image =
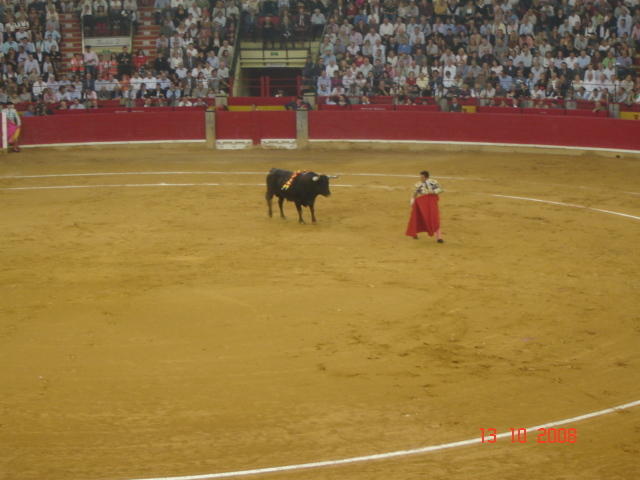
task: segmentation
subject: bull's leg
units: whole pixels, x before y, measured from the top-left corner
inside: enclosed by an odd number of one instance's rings
[[[311,214],[312,219],[312,223],[315,224],[317,223],[315,215],[314,205],[313,201],[309,206],[309,207]]]
[[[278,203],[279,205],[280,212],[281,218],[282,220],[286,220],[286,218],[283,212],[283,207],[284,197],[279,197]]]
[[[269,218],[272,218],[272,203],[273,193],[267,192],[265,196],[267,202],[268,208],[268,212]]]
[[[300,224],[304,224],[305,223],[302,217],[302,208],[300,204],[301,203],[295,202],[296,207],[299,215],[299,222]]]

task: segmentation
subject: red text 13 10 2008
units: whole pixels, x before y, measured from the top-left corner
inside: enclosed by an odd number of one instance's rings
[[[576,443],[577,439],[577,430],[574,428],[538,428],[534,435],[527,435],[527,428],[522,428],[518,429],[510,428],[510,436],[511,443],[526,443],[535,439],[539,443],[547,443],[551,444],[556,443]],[[495,443],[498,439],[497,429],[493,428],[480,428],[481,434],[481,443]],[[508,435],[501,434],[500,437],[509,437]]]

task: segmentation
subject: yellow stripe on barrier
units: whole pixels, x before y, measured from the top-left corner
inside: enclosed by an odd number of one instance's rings
[[[465,113],[476,113],[476,106],[462,106],[462,112]]]
[[[636,120],[640,120],[640,112],[620,112],[620,119]]]

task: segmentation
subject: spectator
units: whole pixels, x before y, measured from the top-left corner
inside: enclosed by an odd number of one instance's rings
[[[125,75],[130,76],[132,71],[133,62],[132,55],[128,51],[128,47],[122,47],[122,52],[117,56],[118,70],[118,75],[121,76]]]
[[[73,102],[69,108],[71,110],[81,109],[85,109],[85,106],[81,103],[80,102],[78,98],[74,98]]]
[[[99,60],[95,52],[91,51],[91,46],[87,45],[85,48],[84,58],[83,59],[85,71],[85,75],[90,75],[94,80],[96,77],[96,71]]]

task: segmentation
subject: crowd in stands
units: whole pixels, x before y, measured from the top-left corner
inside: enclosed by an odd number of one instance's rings
[[[288,0],[242,0],[242,9],[244,17],[244,28],[246,38],[250,38],[255,42],[261,36],[263,48],[276,48],[276,44],[283,48],[296,48],[299,42],[301,48],[309,47],[307,42],[320,36],[327,22],[327,17],[331,10],[331,4],[325,0],[310,0],[303,2],[296,2]]]
[[[60,70],[62,63],[62,57],[60,51],[60,20],[57,5],[51,2],[37,1],[30,3],[22,1],[13,3],[0,0],[0,36],[3,40],[0,55],[1,72],[0,91],[0,103],[32,101],[32,86],[45,75],[55,81],[56,72]]]
[[[392,96],[408,102],[421,97],[476,99],[479,104],[516,105],[524,100],[539,104],[541,100],[611,102],[640,104],[640,84],[634,70],[633,61],[640,36],[640,10],[637,0],[560,0],[551,1],[531,0],[415,0],[359,0],[346,3],[339,0],[328,16],[327,28],[316,60],[308,58],[302,74],[306,91],[315,93],[329,103],[360,103],[365,96]]]
[[[71,0],[63,4],[63,10],[67,13],[75,11],[86,35],[90,36],[99,35],[128,35],[132,28],[135,35],[139,21],[139,14],[136,0],[81,0],[76,4]]]
[[[203,103],[221,92],[227,92],[239,19],[242,15],[247,35],[262,39],[265,44],[286,43],[325,31],[317,60],[309,58],[303,70],[304,88],[333,103],[359,103],[363,97],[388,96],[400,98],[403,102],[422,97],[475,99],[486,104],[516,104],[524,100],[538,101],[548,99],[640,104],[640,89],[633,62],[640,37],[640,9],[636,0],[558,0],[549,3],[538,0],[418,0],[361,0],[331,4],[322,0],[244,0],[237,4],[229,0],[154,0],[154,18],[160,29],[152,58],[142,50],[132,53],[126,48],[105,58],[87,49],[65,66],[69,73],[63,74],[59,13],[75,13],[85,20],[87,11],[94,17],[85,23],[96,31],[106,25],[105,35],[127,23],[120,18],[115,24],[108,20],[132,11],[130,26],[139,20],[137,0],[105,0],[9,2],[0,0],[2,47],[2,81],[0,87],[0,102],[36,102],[89,106],[102,99],[142,100],[149,104],[180,105]]]
[[[77,109],[98,107],[101,100],[121,99],[122,103],[140,99],[147,105],[189,106],[194,105],[213,104],[212,98],[229,90],[229,73],[234,51],[233,43],[238,25],[239,7],[232,2],[219,0],[212,4],[193,1],[156,0],[153,9],[156,22],[160,27],[160,35],[155,41],[154,56],[140,50],[132,54],[125,46],[120,53],[97,54],[89,47],[75,55],[68,65],[63,65],[59,47],[64,47],[60,30],[60,13],[76,13],[97,36],[102,25],[95,13],[106,11],[106,16],[139,9],[135,0],[82,0],[78,4],[71,1],[59,3],[36,1],[28,5],[23,1],[16,3],[0,1],[0,17],[6,21],[0,24],[2,38],[2,78],[0,84],[0,102],[24,103],[37,102],[36,113],[51,111],[48,107]],[[89,12],[94,18],[88,22],[83,12]],[[108,27],[102,34],[111,34]]]

